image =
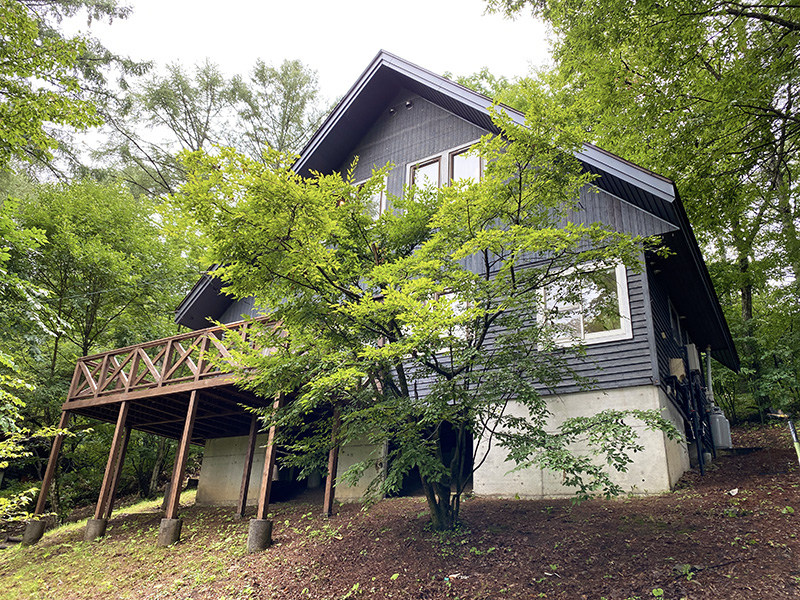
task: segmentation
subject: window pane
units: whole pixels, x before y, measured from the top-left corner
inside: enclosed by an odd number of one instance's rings
[[[382,190],[375,193],[370,197],[369,202],[369,213],[373,218],[377,218],[385,209],[384,193]]]
[[[414,168],[413,173],[413,180],[411,184],[422,187],[430,186],[438,188],[439,186],[439,161],[438,159],[434,161]]]
[[[548,320],[559,332],[559,338],[582,338],[581,327],[581,307],[577,298],[577,292],[569,282],[560,284],[556,283],[548,286],[545,291],[545,308]]]
[[[586,275],[583,293],[583,308],[584,334],[617,330],[622,328],[619,310],[619,299],[617,290],[616,269],[612,269],[596,271]]]
[[[479,181],[481,176],[480,159],[477,155],[470,154],[466,151],[456,154],[452,156],[451,169],[451,181],[457,181],[470,179],[475,182]]]

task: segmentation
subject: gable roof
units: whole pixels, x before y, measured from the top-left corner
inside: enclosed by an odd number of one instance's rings
[[[586,170],[597,175],[594,185],[673,226],[676,230],[663,236],[675,256],[661,265],[670,288],[670,296],[684,315],[695,342],[702,349],[711,347],[713,356],[731,369],[738,370],[739,362],[732,338],[674,182],[590,144],[585,144],[577,155]],[[376,56],[328,116],[300,153],[294,168],[297,173],[308,176],[315,172],[328,173],[337,169],[366,134],[398,91],[405,89],[490,132],[500,133],[491,118],[492,101],[483,95],[382,50]],[[219,303],[219,288],[210,277],[204,276],[178,308],[176,322],[198,328],[197,320],[207,315],[218,318],[231,301]],[[504,111],[518,124],[525,124],[524,114],[502,104],[499,109]]]

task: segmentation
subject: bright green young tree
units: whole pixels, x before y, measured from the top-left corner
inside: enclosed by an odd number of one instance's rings
[[[278,422],[289,462],[308,473],[323,471],[333,432],[337,443],[388,444],[387,465],[378,454],[350,469],[344,479],[356,480],[368,470],[385,468],[386,475],[373,480],[373,493],[396,492],[412,469],[418,469],[435,529],[451,529],[458,520],[461,495],[470,473],[465,464],[479,465],[484,456],[469,457],[468,434],[507,449],[511,467],[536,465],[562,472],[582,496],[620,491],[603,467],[624,470],[639,445],[628,417],[633,415],[650,426],[676,433],[657,413],[608,411],[567,420],[555,433],[545,428],[550,413],[542,394],[564,377],[572,377],[567,360],[570,351],[555,346],[557,322],[535,316],[542,308],[542,292],[571,297],[600,270],[620,263],[638,265],[644,241],[610,231],[598,224],[561,226],[562,218],[589,180],[571,153],[581,139],[569,113],[539,97],[523,128],[498,114],[502,137],[482,139],[475,150],[485,160],[485,177],[478,183],[464,183],[441,189],[410,189],[377,219],[370,214],[371,198],[382,184],[384,169],[362,187],[337,174],[303,178],[293,173],[285,156],[281,167],[269,168],[228,150],[214,156],[198,153],[185,157],[191,174],[178,199],[195,216],[211,241],[210,259],[226,266],[216,270],[235,297],[250,296],[281,325],[260,327],[256,345],[274,349],[268,354],[241,347],[233,363],[244,370],[242,384],[267,397],[283,392],[291,398],[284,408],[265,416],[265,423]],[[586,455],[571,452],[572,443],[583,438],[593,450]],[[508,410],[511,402],[519,403],[529,416],[518,419]],[[452,449],[444,444],[445,434],[455,439]]]

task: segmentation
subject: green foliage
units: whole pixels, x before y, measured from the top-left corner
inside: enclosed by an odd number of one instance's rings
[[[475,147],[487,166],[482,181],[436,189],[410,189],[377,219],[370,212],[370,200],[390,166],[376,171],[369,183],[361,187],[338,174],[302,178],[289,169],[291,159],[271,152],[265,166],[230,150],[183,156],[191,174],[177,199],[198,221],[211,243],[210,261],[222,264],[216,271],[234,297],[252,296],[280,325],[258,326],[249,341],[272,352],[252,352],[249,343],[235,349],[232,363],[244,370],[241,384],[267,397],[285,393],[293,398],[283,409],[265,414],[264,423],[279,423],[282,443],[300,451],[286,461],[308,472],[319,468],[334,436],[336,443],[369,443],[381,448],[388,439],[388,466],[377,454],[350,469],[343,478],[352,482],[369,472],[386,472],[371,482],[375,495],[396,492],[411,469],[419,471],[435,528],[453,528],[467,477],[467,440],[470,433],[490,446],[493,440],[510,451],[515,462],[563,470],[585,494],[618,491],[602,468],[570,452],[570,443],[581,438],[594,445],[608,467],[625,470],[627,453],[640,449],[627,416],[676,433],[660,416],[647,413],[610,413],[569,420],[554,434],[545,428],[550,412],[541,394],[566,376],[581,381],[568,367],[567,357],[581,347],[560,348],[553,341],[558,326],[536,318],[545,286],[559,282],[565,289],[599,267],[621,263],[637,266],[647,241],[616,233],[598,224],[561,224],[589,177],[572,154],[582,140],[571,113],[540,94],[531,96],[526,128],[516,125],[500,111],[494,116],[503,137],[486,137]],[[518,419],[508,406],[518,402],[528,416]],[[454,448],[445,448],[444,435],[455,437]]]
[[[86,52],[86,40],[79,38],[67,39],[55,34],[41,15],[50,12],[44,4],[14,0],[2,0],[0,6],[0,68],[0,164],[3,168],[12,157],[51,157],[51,152],[57,143],[48,128],[52,125],[64,125],[80,129],[99,124],[100,120],[92,103],[80,96],[79,58]],[[75,7],[85,2],[72,2]],[[51,7],[57,14],[61,14],[55,7]],[[106,10],[98,8],[95,14]]]
[[[159,225],[158,205],[145,197],[135,198],[121,185],[104,184],[88,181],[34,186],[25,198],[4,205],[16,221],[14,231],[35,235],[36,246],[15,244],[9,251],[8,270],[33,293],[9,295],[0,312],[8,326],[0,339],[33,387],[19,390],[17,394],[26,404],[21,411],[24,426],[32,430],[54,425],[64,402],[77,357],[108,348],[125,346],[175,333],[171,310],[198,273],[183,254],[184,244]],[[96,488],[93,479],[98,464],[104,464],[107,446],[93,449],[98,442],[109,443],[103,426],[90,433],[90,424],[77,420],[71,429],[79,433],[64,443],[63,463],[68,466],[54,488],[53,510],[61,513]],[[126,481],[136,481],[143,495],[149,494],[151,471],[163,462],[163,451],[159,460],[158,445],[150,438],[143,444],[136,435],[130,444],[132,461],[139,471],[126,474]],[[17,456],[11,477],[41,476],[49,449],[42,439],[25,437],[24,442],[29,457]]]
[[[234,81],[239,97],[238,108],[237,136],[228,143],[254,159],[260,159],[266,147],[282,152],[290,153],[299,152],[306,141],[317,128],[323,115],[317,106],[319,93],[316,73],[297,60],[284,60],[278,68],[267,65],[259,58],[251,71],[249,85],[239,78]]]
[[[676,181],[707,258],[717,291],[735,334],[744,369],[735,383],[725,374],[719,384],[728,388],[727,397],[748,396],[761,409],[771,405],[789,408],[796,404],[790,382],[797,368],[794,314],[797,310],[796,282],[800,273],[800,210],[796,176],[800,143],[796,97],[800,91],[800,13],[792,3],[752,4],[678,0],[656,3],[603,1],[578,3],[561,0],[488,0],[488,8],[514,15],[527,8],[553,26],[554,52],[558,67],[548,82],[565,103],[583,102],[582,121],[597,144]]]
[[[161,337],[173,301],[185,288],[193,276],[181,258],[181,241],[163,237],[161,228],[155,222],[157,206],[147,199],[134,199],[122,186],[84,182],[40,186],[33,195],[19,202],[18,219],[22,226],[43,231],[48,241],[37,252],[17,256],[16,269],[50,293],[49,304],[55,312],[49,328],[59,338],[67,340],[83,355],[94,349],[125,346],[139,340],[138,336]],[[153,316],[164,320],[156,326]],[[149,331],[141,329],[144,323],[149,323]]]
[[[120,135],[111,143],[108,152],[121,158],[124,176],[134,189],[152,195],[174,193],[184,179],[185,173],[175,157],[182,150],[208,150],[213,146],[221,145],[234,147],[256,160],[263,161],[266,147],[285,152],[298,151],[320,121],[316,73],[298,61],[284,61],[277,69],[258,60],[252,70],[248,81],[239,76],[226,78],[217,65],[207,59],[189,72],[179,64],[167,65],[165,75],[152,75],[133,87],[133,91],[121,103],[113,124]],[[141,134],[142,126],[150,131],[148,135]]]
[[[40,230],[19,228],[11,218],[17,207],[14,202],[6,202],[0,208],[0,237],[4,245],[0,248],[0,299],[4,306],[21,302],[25,305],[32,322],[41,326],[41,318],[49,312],[38,301],[44,293],[29,282],[8,270],[8,265],[13,253],[30,252],[39,247],[44,239]],[[21,376],[19,367],[4,343],[0,348],[0,470],[7,469],[10,461],[22,459],[30,455],[25,445],[32,437],[44,438],[51,434],[48,428],[40,429],[34,434],[22,426],[24,403],[19,394],[32,391],[34,387]],[[27,516],[26,510],[35,489],[16,489],[0,496],[0,523]]]

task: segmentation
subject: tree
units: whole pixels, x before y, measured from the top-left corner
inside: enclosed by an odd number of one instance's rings
[[[48,314],[48,309],[40,301],[45,292],[8,270],[8,264],[13,253],[33,251],[43,243],[43,236],[40,230],[19,228],[12,218],[17,205],[12,202],[6,202],[0,208],[0,239],[4,245],[0,249],[0,298],[4,307],[17,303],[22,303],[30,320],[44,331],[42,316]],[[49,437],[54,431],[50,428],[41,428],[33,433],[23,426],[23,412],[26,406],[20,395],[33,389],[32,385],[22,377],[19,366],[4,344],[0,349],[0,470],[6,469],[12,460],[23,459],[31,455],[27,447],[32,439]],[[33,488],[13,493],[0,494],[0,524],[4,524],[10,520],[18,520],[27,517],[26,507],[37,489]]]
[[[761,361],[773,343],[758,333],[757,294],[771,295],[776,282],[783,286],[797,282],[800,271],[799,205],[795,175],[800,149],[800,119],[796,102],[800,88],[799,40],[800,10],[791,2],[762,3],[707,0],[696,2],[677,0],[657,3],[609,2],[573,3],[560,0],[489,0],[488,7],[514,15],[527,7],[552,25],[558,74],[552,83],[567,103],[581,97],[588,107],[583,120],[597,144],[678,181],[687,209],[711,262],[717,262],[715,282],[723,299],[729,298],[725,313],[735,326],[752,389],[768,389],[757,382],[765,370]],[[756,398],[766,406],[769,397]]]
[[[238,76],[226,78],[217,65],[208,60],[194,67],[194,73],[190,74],[179,64],[168,64],[166,76],[153,75],[134,88],[134,92],[125,98],[118,112],[110,119],[119,136],[110,148],[110,152],[121,155],[124,176],[133,187],[152,195],[175,193],[186,175],[175,157],[182,150],[208,150],[213,146],[231,146],[257,160],[263,160],[264,150],[269,147],[286,152],[297,152],[315,128],[320,118],[316,73],[297,61],[285,61],[276,69],[259,60],[252,71],[249,83]],[[147,135],[138,130],[142,127],[150,131]]]
[[[240,346],[231,363],[243,370],[241,384],[268,398],[281,393],[293,398],[284,407],[265,415],[265,422],[279,424],[288,464],[300,467],[305,474],[320,470],[334,435],[336,444],[364,441],[389,448],[386,476],[372,482],[377,494],[396,492],[412,469],[418,470],[435,529],[451,529],[457,522],[462,491],[469,476],[468,434],[503,446],[519,469],[532,464],[561,471],[582,496],[620,491],[599,463],[623,470],[640,447],[626,417],[634,416],[653,427],[673,428],[654,413],[609,411],[569,420],[555,433],[545,430],[549,411],[542,393],[563,377],[572,377],[566,358],[570,350],[556,347],[557,320],[541,319],[544,288],[557,297],[573,294],[601,269],[618,263],[638,264],[644,241],[607,230],[599,224],[559,226],[562,218],[589,179],[571,153],[581,139],[569,113],[540,96],[533,99],[526,128],[496,115],[503,136],[483,139],[476,149],[487,165],[484,179],[440,189],[410,189],[376,220],[370,214],[370,199],[382,185],[385,170],[379,170],[363,188],[337,174],[302,178],[290,170],[290,159],[273,154],[265,166],[228,150],[214,156],[198,153],[184,157],[192,173],[178,198],[211,239],[210,259],[224,265],[216,271],[235,297],[253,296],[279,325],[259,327],[255,345],[274,349],[268,354]],[[345,479],[354,480],[383,460],[377,455],[348,470]],[[585,438],[593,450],[587,455],[573,453],[571,443]],[[506,409],[516,402],[528,413],[524,419]],[[452,449],[444,447],[447,434],[456,439]]]
[[[99,124],[99,120],[91,103],[77,96],[79,86],[74,71],[78,58],[85,48],[85,41],[78,38],[66,39],[59,36],[44,35],[41,20],[26,4],[17,0],[0,0],[0,7],[0,72],[0,167],[4,167],[11,158],[41,155],[48,157],[56,142],[46,127],[51,123],[81,128]]]
[[[319,93],[316,72],[308,68],[300,60],[284,60],[278,69],[267,65],[260,59],[251,71],[249,86],[239,79],[237,85],[239,94],[238,123],[239,139],[232,139],[230,145],[256,160],[261,160],[267,147],[283,153],[295,153],[300,151],[304,143],[317,128],[323,115],[318,106]]]
[[[183,254],[184,246],[180,239],[175,239],[159,225],[156,203],[146,197],[135,198],[121,185],[84,181],[37,186],[29,196],[19,201],[13,216],[20,229],[41,232],[46,242],[25,252],[13,252],[9,264],[14,273],[48,294],[40,301],[48,310],[40,318],[46,330],[30,325],[30,305],[26,302],[9,303],[2,308],[4,321],[9,325],[2,335],[3,343],[18,357],[18,363],[35,389],[20,394],[25,401],[24,424],[33,429],[54,424],[66,395],[77,357],[109,348],[120,347],[173,334],[172,309],[196,276],[197,271]],[[34,444],[28,448],[36,453],[32,467],[39,470],[47,450]],[[85,448],[86,436],[77,436],[72,443],[78,452]],[[77,421],[74,429],[79,430],[90,425]],[[53,508],[58,512],[64,504],[56,501]],[[57,484],[53,491],[57,495],[61,489]],[[64,461],[71,458],[66,451]],[[150,447],[143,443],[143,452]],[[83,463],[72,461],[76,467]]]

